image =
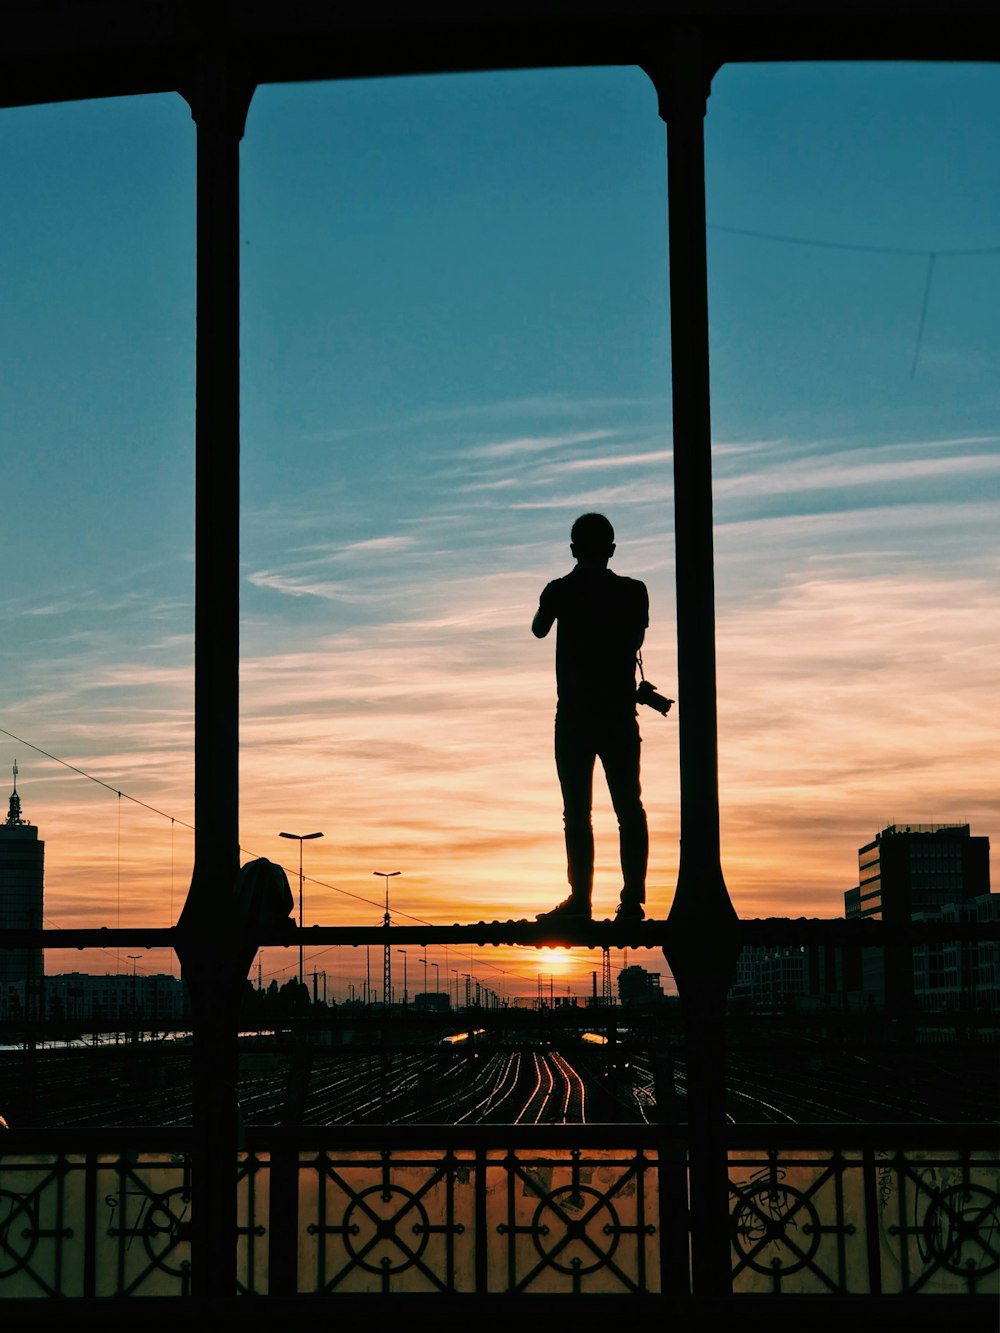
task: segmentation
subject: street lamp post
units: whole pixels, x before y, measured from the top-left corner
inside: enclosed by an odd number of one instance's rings
[[[322,832],[316,832],[305,835],[298,835],[287,832],[281,832],[279,836],[286,839],[297,840],[300,848],[299,865],[299,980],[300,987],[304,984],[303,963],[303,951],[302,932],[304,924],[303,917],[303,844],[305,840],[311,840],[320,838],[324,836]]]
[[[400,875],[400,871],[386,872],[382,872],[376,871],[372,873],[377,877],[383,878],[385,882],[385,909],[384,913],[383,924],[387,926],[390,924],[389,903],[388,897],[389,891],[388,880],[393,877]]]
[[[407,972],[407,950],[403,949],[397,949],[404,956],[404,979],[403,1002],[404,1010],[408,1007]]]
[[[435,989],[436,993],[440,993],[440,965],[436,962],[431,964],[435,970],[436,976]]]

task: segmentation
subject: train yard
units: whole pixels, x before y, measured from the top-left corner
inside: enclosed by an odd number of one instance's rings
[[[686,1117],[686,1065],[682,1043],[646,1030],[606,1026],[603,1032],[534,1023],[529,1030],[494,1023],[435,1031],[424,1023],[414,1033],[398,1022],[389,1031],[372,1028],[334,1034],[335,1045],[291,1033],[255,1034],[242,1040],[240,1066],[240,1109],[244,1125],[514,1124],[683,1123]],[[988,1122],[996,1119],[998,1073],[995,1046],[980,1044],[850,1046],[787,1032],[729,1050],[726,1113],[731,1123],[925,1122]],[[12,1128],[159,1126],[165,1128],[190,1124],[190,1048],[183,1040],[145,1040],[119,1044],[0,1052],[0,1112]]]

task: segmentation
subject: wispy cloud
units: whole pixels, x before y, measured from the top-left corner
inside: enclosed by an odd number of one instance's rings
[[[990,728],[998,603],[996,589],[984,580],[858,575],[851,578],[791,578],[771,604],[725,610],[719,623],[720,737],[725,822],[744,864],[743,907],[760,913],[775,886],[774,875],[760,874],[776,839],[794,867],[805,902],[817,898],[809,881],[827,876],[839,854],[845,889],[851,885],[853,849],[890,811],[904,811],[908,820],[971,819],[987,829],[995,816]]]
[[[393,534],[349,543],[340,549],[331,552],[332,558],[349,558],[359,555],[368,555],[380,553],[397,553],[413,546],[415,540],[412,535]]]
[[[543,454],[553,450],[610,438],[617,434],[616,430],[602,429],[575,433],[522,437],[473,446],[464,450],[466,458],[481,459],[508,458],[514,456]]]
[[[366,594],[342,581],[326,581],[311,580],[304,577],[295,577],[270,570],[257,570],[247,575],[247,582],[254,587],[266,589],[296,598],[312,597],[327,601],[357,602],[365,598]]]
[[[907,483],[927,481],[938,484],[942,479],[960,479],[974,484],[976,479],[1000,475],[1000,452],[983,452],[940,458],[908,457],[895,450],[895,456],[875,461],[858,461],[856,453],[844,454],[825,459],[820,465],[815,459],[784,460],[778,467],[757,467],[739,474],[719,477],[715,489],[720,501],[734,495],[744,498],[832,490],[845,491],[870,487],[884,500],[890,499],[895,491],[904,501],[908,496]]]
[[[565,463],[564,472],[641,467],[651,467],[658,470],[663,464],[672,462],[673,451],[669,449],[656,449],[637,453],[608,455],[601,457],[570,460]]]

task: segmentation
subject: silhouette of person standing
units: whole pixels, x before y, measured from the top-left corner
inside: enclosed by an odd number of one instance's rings
[[[555,723],[555,758],[563,797],[569,897],[552,910],[537,916],[543,922],[590,920],[594,862],[592,819],[593,777],[596,757],[601,759],[619,826],[623,886],[615,920],[630,923],[643,920],[648,852],[647,821],[640,794],[640,737],[636,713],[636,660],[648,623],[648,594],[644,583],[615,574],[606,567],[615,550],[614,529],[605,515],[590,513],[578,517],[571,530],[571,550],[577,564],[569,574],[548,584],[542,592],[531,630],[540,639],[558,622],[556,652],[557,708]]]

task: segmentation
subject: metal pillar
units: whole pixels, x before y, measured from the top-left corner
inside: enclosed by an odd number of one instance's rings
[[[197,127],[197,238],[195,676],[195,863],[191,887],[180,919],[178,951],[191,999],[193,1023],[193,1191],[191,1222],[193,1293],[201,1297],[231,1297],[236,1293],[237,1073],[236,1022],[240,988],[252,959],[234,933],[232,894],[239,867],[238,814],[239,249],[239,145],[253,89],[228,56],[221,9],[210,9],[205,20],[203,44],[192,86],[183,89]]]
[[[679,989],[686,1034],[688,1077],[688,1129],[693,1290],[696,1296],[720,1296],[732,1290],[725,1127],[725,1058],[724,1025],[726,994],[739,950],[739,926],[723,877],[720,858],[718,780],[708,312],[703,121],[714,69],[696,28],[675,30],[666,63],[647,70],[657,87],[660,113],[667,125],[674,474],[681,819],[679,882],[669,917],[672,933],[665,954]]]

